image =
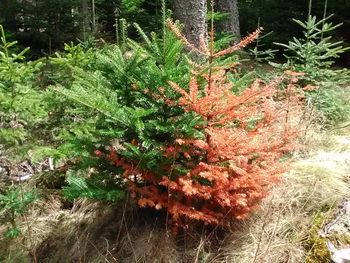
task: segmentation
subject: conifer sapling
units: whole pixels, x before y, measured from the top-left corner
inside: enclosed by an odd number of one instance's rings
[[[141,159],[131,159],[112,148],[106,157],[117,166],[123,168],[125,181],[132,195],[141,207],[153,207],[157,209],[166,209],[175,225],[185,227],[189,221],[201,221],[206,224],[227,225],[234,219],[244,219],[268,193],[268,187],[277,181],[277,175],[285,171],[286,165],[280,161],[281,157],[293,149],[297,131],[292,127],[290,115],[294,106],[298,104],[299,98],[294,88],[295,74],[286,73],[268,83],[257,79],[241,93],[234,93],[232,84],[228,80],[224,66],[213,66],[214,58],[226,56],[254,41],[260,32],[259,29],[233,47],[214,53],[213,48],[200,47],[196,52],[208,57],[209,65],[203,65],[200,75],[192,76],[188,87],[184,88],[173,82],[169,82],[170,87],[179,94],[179,99],[163,98],[168,107],[181,107],[184,113],[191,113],[199,120],[192,135],[179,133],[173,140],[165,141],[161,149],[165,161],[159,162],[159,169],[148,169]],[[171,21],[167,23],[189,48],[193,47]],[[280,84],[290,82],[282,92],[277,92]],[[133,141],[133,145],[142,150],[142,142]],[[181,117],[175,115],[174,123]],[[232,67],[232,63],[225,65]]]

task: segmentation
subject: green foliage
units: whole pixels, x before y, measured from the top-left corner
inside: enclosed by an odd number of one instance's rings
[[[164,114],[174,114],[166,112],[166,105],[162,99],[156,99],[152,97],[152,92],[158,92],[157,87],[168,86],[167,81],[174,78],[179,79],[185,75],[188,70],[181,53],[182,45],[168,31],[165,41],[161,40],[153,33],[151,40],[138,28],[145,40],[146,46],[142,46],[134,41],[129,40],[129,51],[123,53],[121,49],[115,46],[107,47],[97,54],[96,62],[93,69],[89,72],[78,70],[75,71],[75,80],[71,88],[57,87],[57,91],[78,105],[72,111],[81,113],[81,117],[85,113],[91,117],[84,118],[93,118],[93,123],[97,123],[96,127],[89,126],[93,133],[100,132],[110,139],[129,133],[135,133],[139,134],[143,133],[145,124],[143,120],[157,116],[162,119]],[[80,111],[78,107],[84,107]],[[90,109],[87,114],[86,108]]]
[[[41,99],[46,106],[47,115],[38,125],[40,131],[32,130],[30,126],[28,129],[33,136],[33,145],[26,151],[33,162],[38,162],[48,157],[53,157],[55,166],[63,165],[66,161],[82,154],[81,156],[88,156],[86,149],[82,150],[80,144],[79,138],[85,139],[86,129],[95,125],[93,121],[87,122],[83,124],[81,122],[89,113],[76,108],[71,101],[57,92],[58,88],[50,87],[45,86],[53,83],[57,86],[71,86],[74,80],[76,72],[87,70],[94,64],[95,58],[95,48],[92,41],[75,44],[71,43],[65,45],[65,52],[57,53],[52,58],[45,60],[45,64],[40,73],[40,80],[45,89],[42,93]],[[63,141],[67,143],[62,148],[57,148]],[[75,134],[71,129],[73,126],[78,127]],[[77,136],[75,141],[72,136]],[[72,140],[71,144],[66,140]]]
[[[14,226],[10,228],[6,231],[5,236],[8,238],[15,238],[21,235],[21,231],[20,230],[17,226]]]
[[[54,57],[50,58],[50,62],[52,65],[49,72],[48,70],[45,74],[50,81],[64,85],[71,85],[73,78],[72,74],[73,74],[75,68],[82,69],[86,69],[90,67],[93,63],[95,59],[95,49],[93,40],[88,40],[87,42],[83,42],[76,44],[72,42],[69,44],[64,44],[64,52],[56,52]],[[56,68],[51,69],[53,65]]]
[[[275,53],[279,50],[273,49],[264,49],[265,43],[264,45],[264,40],[270,36],[273,32],[272,31],[258,37],[256,41],[255,40],[255,44],[254,48],[252,48],[248,49],[248,52],[254,61],[259,62],[268,62],[274,59],[275,57]]]
[[[86,179],[80,176],[70,175],[67,178],[68,186],[63,188],[63,192],[65,196],[68,200],[73,200],[79,198],[86,198],[100,200],[114,201],[112,202],[118,201],[124,198],[124,192],[121,187],[112,182],[108,175],[103,178],[100,176],[95,177],[91,177]]]
[[[0,125],[1,129],[0,136],[0,141],[4,142],[9,145],[24,143],[28,143],[32,135],[27,131],[35,126],[47,117],[47,108],[43,96],[43,92],[35,87],[35,74],[41,66],[41,63],[27,63],[23,62],[25,58],[24,56],[28,49],[27,48],[18,53],[13,53],[11,49],[18,43],[15,41],[11,42],[7,42],[2,26],[0,25],[1,42],[0,47]]]
[[[319,92],[308,92],[309,100],[325,115],[327,123],[332,123],[342,121],[350,109],[340,97],[337,97],[339,86],[350,80],[350,75],[348,70],[335,70],[331,68],[336,58],[342,53],[350,49],[342,47],[342,41],[332,42],[332,36],[326,36],[337,28],[341,26],[341,24],[334,25],[328,21],[332,15],[318,21],[314,16],[309,16],[307,22],[303,22],[293,19],[303,30],[303,38],[295,38],[287,44],[275,43],[285,48],[287,53],[285,56],[288,60],[285,64],[281,65],[270,63],[273,65],[285,69],[290,69],[299,72],[304,72],[303,80],[303,84],[311,84],[319,87]]]
[[[234,39],[234,36],[231,34],[223,33],[219,33],[221,34],[216,35],[214,45],[214,50],[217,51],[222,50],[230,46],[230,43],[232,43]]]
[[[157,169],[159,162],[164,162],[161,149],[166,142],[175,138],[181,133],[192,133],[198,121],[192,114],[184,113],[181,109],[174,107],[168,107],[166,98],[175,98],[179,95],[169,86],[168,81],[175,80],[181,83],[188,83],[189,69],[186,59],[182,51],[182,44],[170,31],[166,30],[161,38],[154,32],[150,37],[135,23],[136,29],[144,41],[143,45],[127,38],[127,51],[123,50],[117,46],[108,46],[96,52],[96,60],[92,66],[84,69],[72,66],[74,81],[70,87],[58,86],[52,89],[69,101],[69,106],[65,108],[64,115],[73,118],[71,122],[65,121],[66,125],[59,129],[57,137],[61,142],[56,150],[63,156],[77,159],[81,169],[90,167],[94,167],[103,174],[107,172],[100,167],[92,154],[97,149],[105,150],[108,146],[116,144],[123,148],[123,154],[129,158],[139,159],[150,168]],[[70,198],[81,196],[90,197],[111,198],[107,192],[101,192],[101,186],[96,187],[96,181],[92,184],[90,176],[87,180],[79,177],[69,177],[68,182],[70,186],[65,189],[65,194]],[[106,165],[106,169],[111,173],[117,168]],[[183,116],[174,124],[174,116]],[[134,141],[138,141],[140,148],[134,145]]]
[[[330,87],[328,88],[324,88],[317,91],[309,92],[310,98],[314,100],[314,103],[318,109],[320,109],[323,114],[326,125],[335,124],[338,122],[346,119],[350,110],[347,99],[344,96],[344,90]]]
[[[294,18],[303,21],[307,15],[308,1],[290,1],[264,0],[248,0],[246,1],[238,1],[239,9],[241,32],[250,32],[256,28],[256,22],[260,17],[261,25],[266,33],[271,31],[275,32],[271,36],[271,42],[266,44],[266,48],[276,49],[272,42],[278,42],[285,43],[294,36],[300,36],[300,31],[296,24],[289,22]],[[328,0],[328,6],[327,11],[337,14],[334,18],[335,23],[343,22],[345,26],[337,28],[333,33],[336,39],[343,39],[347,42],[349,42],[349,29],[350,21],[347,19],[350,8],[350,1],[346,1]],[[312,1],[312,13],[319,18],[323,17],[325,1]]]
[[[207,21],[211,21],[212,20],[216,22],[219,22],[224,20],[230,17],[230,14],[228,13],[216,12],[208,11],[207,14]]]
[[[116,13],[116,19],[124,19],[127,21],[133,21],[137,23],[142,24],[143,28],[147,33],[151,33],[152,31],[161,32],[162,30],[162,16],[165,12],[168,5],[166,0],[149,1],[143,0],[121,0]],[[134,28],[130,28],[128,37],[137,38],[137,32]]]
[[[143,0],[109,2],[96,1],[97,6],[114,6],[116,11],[115,16],[122,29],[120,45],[107,45],[98,48],[95,38],[88,38],[85,42],[64,44],[64,52],[57,52],[53,57],[33,62],[26,62],[27,48],[21,51],[16,41],[8,42],[1,26],[0,75],[0,141],[20,159],[25,155],[35,163],[52,156],[56,167],[61,166],[59,173],[60,188],[68,170],[67,184],[62,191],[69,200],[82,197],[103,200],[118,201],[124,197],[124,182],[121,177],[122,169],[107,161],[112,159],[95,158],[96,150],[107,156],[111,149],[117,149],[122,158],[138,161],[138,166],[158,174],[167,173],[162,168],[172,166],[170,158],[164,158],[164,148],[173,144],[175,139],[190,137],[194,139],[204,139],[204,134],[197,127],[203,126],[203,119],[170,103],[178,99],[179,95],[167,82],[172,81],[183,87],[188,87],[190,75],[189,59],[183,49],[183,45],[172,32],[157,24],[166,20],[165,1],[148,2]],[[345,104],[341,102],[336,92],[328,88],[335,78],[339,84],[349,79],[345,71],[334,71],[330,69],[334,59],[346,49],[339,47],[340,42],[331,43],[331,38],[322,36],[338,27],[326,22],[328,18],[319,22],[311,17],[307,23],[296,21],[305,31],[305,39],[296,38],[287,45],[279,44],[289,50],[288,62],[284,67],[307,72],[304,82],[328,87],[309,94],[313,103],[323,110],[328,119],[336,121],[344,115]],[[13,225],[7,233],[10,238],[19,234],[14,218],[23,214],[36,197],[34,192],[24,192],[19,188],[11,187],[0,196],[4,221]],[[228,69],[225,76],[234,84],[232,91],[239,95],[255,78],[254,73],[243,76]],[[71,18],[64,17],[63,27],[78,18],[79,8],[76,1],[62,1],[62,10],[72,10]],[[257,62],[272,59],[273,51],[261,51],[263,42],[258,41],[254,49],[250,50]],[[45,43],[51,41],[53,31],[44,25],[57,20],[45,16],[38,18],[39,28],[43,27],[48,37]],[[238,57],[233,55],[213,62],[210,66],[218,67],[238,61]],[[132,28],[124,19],[136,15],[139,21],[147,20],[146,32],[135,22]],[[215,50],[220,50],[231,42],[232,37],[223,35],[215,44]],[[65,32],[62,27],[56,30],[61,33],[58,43],[82,24],[80,20]],[[171,172],[174,177],[188,172],[183,166],[177,165]],[[259,119],[249,119],[247,129],[254,129]],[[225,14],[209,14],[215,20],[222,20]],[[148,32],[151,27],[159,29],[160,34]],[[163,14],[153,14],[159,7]],[[199,78],[199,86],[203,85],[204,79]],[[37,1],[41,7],[44,1]],[[51,2],[49,10],[54,10]],[[14,196],[19,204],[15,205]],[[34,30],[32,24],[28,30]]]
[[[129,14],[130,13],[135,13],[137,10],[138,12],[142,11],[141,6],[143,4],[144,0],[121,0],[121,7],[124,12]]]
[[[16,237],[20,235],[20,231],[16,223],[16,218],[25,214],[25,213],[33,202],[38,199],[38,195],[36,190],[25,191],[21,186],[13,186],[9,188],[3,193],[0,193],[0,222],[3,224],[10,224],[10,226],[5,234],[6,236],[11,238]]]
[[[318,21],[317,21],[315,16],[310,16],[306,22],[294,19],[292,20],[302,28],[304,37],[299,39],[295,37],[287,44],[276,43],[276,44],[285,48],[292,55],[286,55],[290,64],[301,67],[302,71],[306,73],[312,77],[315,71],[315,68],[329,68],[334,63],[334,59],[339,57],[339,55],[349,49],[342,46],[341,47],[342,41],[332,42],[332,36],[325,36],[325,34],[330,33],[342,25],[340,24],[334,25],[330,22],[326,22],[333,16],[331,15]]]
[[[93,46],[91,47],[90,48],[91,44],[87,43],[84,46],[84,42],[77,44],[72,43],[74,42],[70,42],[70,44],[64,44],[64,50],[65,52],[63,56],[60,53],[56,52],[56,58],[52,58],[52,60],[55,64],[73,67],[87,68],[91,63],[93,56],[94,56],[93,51]]]

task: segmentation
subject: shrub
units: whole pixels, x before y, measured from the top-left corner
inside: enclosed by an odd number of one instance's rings
[[[6,231],[5,235],[10,238],[16,237],[21,234],[20,230],[17,225],[16,222],[17,217],[23,216],[29,208],[31,203],[38,199],[37,190],[33,189],[29,191],[25,191],[21,186],[13,186],[8,188],[4,193],[0,193],[0,222],[4,224],[10,224],[11,226]]]
[[[284,171],[285,165],[281,161],[283,155],[293,149],[296,130],[291,127],[289,116],[292,108],[298,101],[294,87],[291,83],[283,90],[283,95],[277,94],[278,86],[289,78],[295,80],[294,73],[290,72],[268,83],[258,79],[251,86],[240,92],[234,93],[232,85],[228,81],[225,68],[232,67],[232,64],[215,64],[214,59],[225,56],[244,47],[255,39],[259,33],[259,29],[233,47],[214,53],[213,49],[195,48],[195,52],[208,57],[211,63],[196,68],[195,72],[199,72],[191,78],[187,88],[182,88],[174,82],[169,82],[170,87],[179,95],[177,99],[167,96],[163,88],[158,88],[158,93],[154,93],[152,97],[162,99],[170,112],[181,112],[168,119],[174,128],[163,126],[157,123],[156,130],[161,129],[168,137],[155,137],[150,145],[143,137],[139,136],[125,142],[121,148],[110,147],[107,153],[98,151],[97,155],[105,157],[113,164],[122,169],[125,182],[132,195],[141,207],[152,207],[156,209],[166,209],[170,215],[174,225],[184,227],[190,222],[200,221],[206,224],[225,225],[235,219],[246,218],[252,210],[257,207],[259,202],[267,193],[268,187],[275,182],[278,174]],[[181,34],[175,25],[169,22],[170,26],[189,48],[193,47]],[[145,131],[149,126],[145,123]]]
[[[39,63],[27,63],[23,62],[25,53],[29,50],[27,48],[18,53],[11,52],[17,43],[16,41],[11,42],[7,42],[4,31],[0,24],[0,33],[1,37],[0,50],[0,141],[4,143],[5,148],[15,145],[22,144],[29,144],[32,137],[30,130],[35,128],[34,127],[47,116],[46,104],[43,98],[43,93],[35,87],[35,72],[37,72],[41,64]]]
[[[138,31],[145,41],[145,46],[125,38],[125,44],[121,47],[110,45],[96,51],[96,62],[89,68],[81,69],[72,67],[74,80],[71,86],[66,87],[59,85],[53,88],[61,96],[61,100],[66,101],[63,115],[72,121],[65,120],[66,125],[57,130],[57,139],[61,140],[56,150],[57,154],[73,160],[79,166],[80,172],[73,172],[81,178],[84,169],[88,169],[84,180],[90,190],[95,191],[91,186],[96,185],[96,181],[112,182],[112,187],[107,187],[106,191],[120,188],[121,177],[113,176],[120,173],[120,168],[112,167],[91,155],[95,149],[104,150],[107,145],[119,145],[128,148],[134,139],[142,140],[143,146],[149,149],[158,148],[165,141],[169,139],[178,128],[171,121],[172,117],[182,114],[181,110],[168,107],[160,96],[155,96],[159,86],[164,86],[164,92],[173,99],[177,93],[168,87],[167,80],[173,79],[182,83],[187,83],[189,68],[182,50],[182,45],[169,30],[164,30],[162,37],[154,34],[150,38],[136,25]],[[68,194],[69,198],[78,197],[79,190],[74,180],[69,180]],[[94,198],[95,194],[86,194],[89,190],[83,190],[82,196]],[[152,152],[150,159],[156,166],[158,159]],[[183,123],[184,129],[190,129],[190,124]],[[104,173],[104,179],[95,177],[100,173]],[[91,167],[95,167],[92,175],[89,171]],[[191,116],[185,116],[188,120]],[[98,183],[98,187],[104,184]],[[103,194],[104,198],[109,194]],[[69,169],[73,169],[71,164]]]
[[[319,72],[314,69],[328,68],[334,63],[334,59],[339,57],[339,54],[344,52],[349,48],[344,48],[341,44],[344,42],[340,41],[336,42],[332,41],[332,36],[325,36],[329,34],[342,24],[333,25],[327,21],[334,15],[331,15],[318,21],[316,17],[313,16],[309,16],[307,21],[303,22],[299,20],[293,19],[293,21],[299,25],[303,30],[303,37],[299,39],[295,37],[287,44],[276,43],[276,44],[285,48],[287,52],[286,56],[291,66],[302,67],[304,72],[308,74],[310,78],[313,77],[320,77]]]
[[[285,48],[287,61],[285,64],[281,65],[272,63],[273,66],[305,73],[301,78],[304,85],[309,84],[320,87],[318,91],[313,91],[307,92],[308,97],[308,101],[312,103],[312,108],[316,108],[324,114],[325,118],[326,124],[332,124],[344,120],[348,113],[350,108],[346,106],[346,101],[339,96],[340,92],[338,90],[342,84],[347,83],[350,79],[349,71],[344,69],[342,70],[336,70],[330,67],[334,64],[336,58],[342,53],[349,49],[342,46],[343,41],[333,41],[330,34],[342,24],[333,25],[329,20],[332,16],[331,15],[320,20],[313,16],[309,16],[306,22],[294,19],[294,22],[298,24],[303,30],[303,38],[295,38],[287,44],[275,43]]]

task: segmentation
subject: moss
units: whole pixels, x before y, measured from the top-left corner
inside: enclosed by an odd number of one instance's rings
[[[325,221],[325,217],[326,217],[324,213],[320,213],[315,216],[315,217],[312,223],[312,225],[310,229],[309,234],[304,247],[308,251],[307,256],[305,263],[328,263],[330,260],[330,256],[331,256],[326,243],[326,238],[319,235],[319,231],[323,226]]]

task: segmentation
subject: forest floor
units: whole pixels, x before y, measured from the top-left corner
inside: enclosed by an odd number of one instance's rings
[[[280,183],[272,189],[268,198],[264,200],[261,208],[249,220],[236,222],[230,230],[207,230],[197,234],[185,233],[175,238],[153,212],[136,209],[130,202],[118,205],[79,200],[72,205],[64,201],[60,196],[50,193],[35,204],[20,223],[23,234],[21,237],[11,240],[4,237],[5,228],[0,226],[0,255],[4,262],[157,262],[226,262],[249,263],[287,262],[291,263],[308,262],[328,262],[331,253],[337,253],[338,249],[350,248],[350,206],[347,202],[350,198],[350,126],[348,122],[321,133],[319,129],[309,129],[305,144],[307,149],[295,154],[291,171],[283,175]]]

